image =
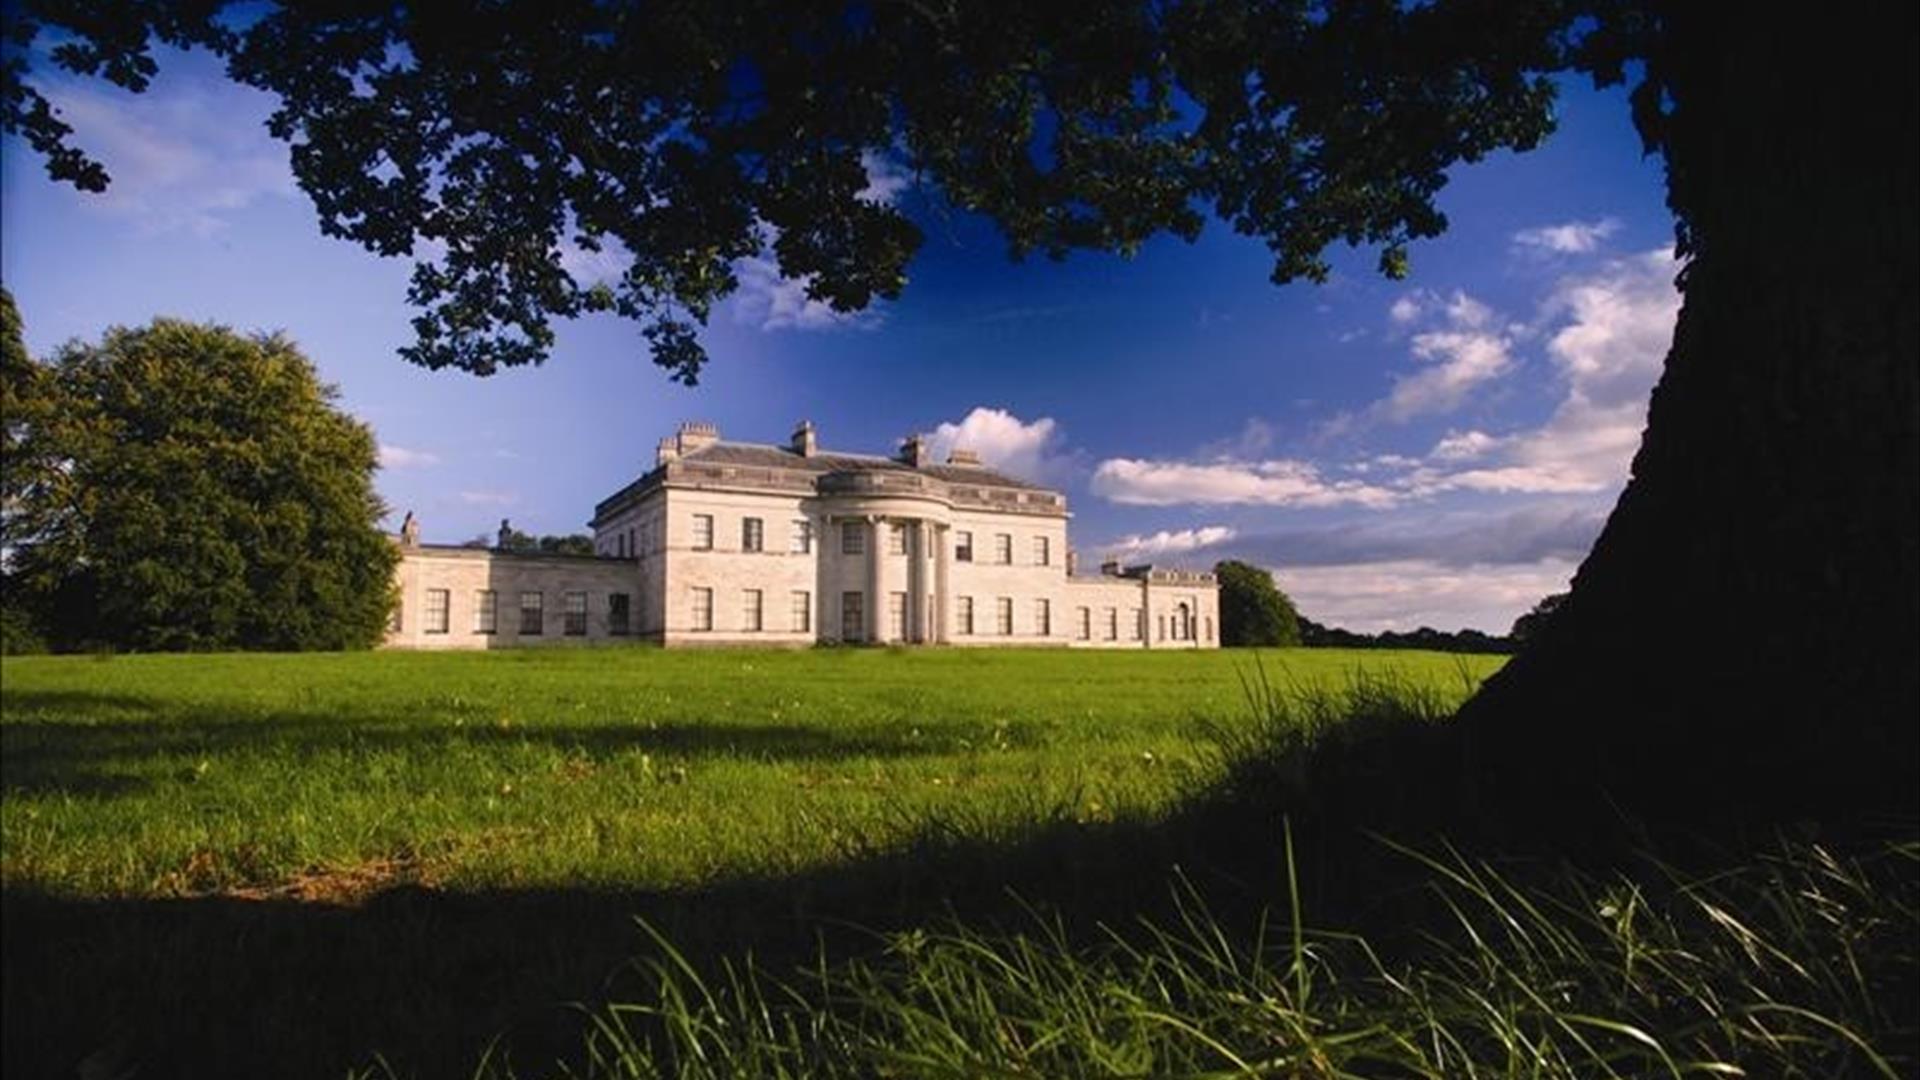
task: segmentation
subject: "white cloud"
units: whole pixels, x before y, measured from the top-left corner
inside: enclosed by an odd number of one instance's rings
[[[228,216],[266,198],[298,196],[286,146],[270,138],[262,125],[274,107],[272,97],[200,71],[187,55],[165,50],[160,57],[162,73],[144,93],[135,94],[89,81],[60,82],[40,88],[62,117],[75,128],[75,142],[104,165],[112,179],[107,191],[83,200],[91,210],[126,219],[146,235],[184,230],[205,237],[224,232]]]
[[[1401,325],[1409,324],[1420,316],[1422,309],[1421,294],[1415,292],[1396,299],[1389,309],[1389,315],[1393,323]]]
[[[1436,444],[1428,456],[1434,459],[1442,461],[1464,461],[1482,457],[1502,443],[1500,439],[1478,430],[1470,430],[1463,432],[1451,431]]]
[[[1090,487],[1094,494],[1125,505],[1169,506],[1182,504],[1317,507],[1352,505],[1379,507],[1390,505],[1398,498],[1393,491],[1358,481],[1325,479],[1314,465],[1296,460],[1190,462],[1117,458],[1102,461],[1095,471]]]
[[[1512,241],[1516,251],[1537,255],[1548,254],[1583,254],[1595,251],[1605,239],[1617,230],[1620,222],[1610,217],[1591,222],[1577,221],[1522,230],[1513,234]]]
[[[867,201],[890,206],[897,202],[899,195],[914,185],[914,176],[885,155],[870,150],[862,153],[861,161],[867,177],[867,185],[859,192],[858,197]]]
[[[458,493],[457,497],[462,503],[472,506],[483,506],[502,507],[514,505],[518,500],[518,493],[481,490],[465,490]]]
[[[588,250],[572,239],[564,239],[559,246],[559,261],[562,269],[581,286],[615,282],[624,275],[633,262],[633,256],[620,240],[613,237],[602,237],[597,240],[600,250]]]
[[[943,461],[956,448],[974,451],[984,464],[1016,477],[1038,482],[1061,479],[1072,467],[1073,456],[1062,448],[1062,431],[1054,419],[1046,416],[1027,423],[1004,408],[974,407],[960,422],[943,422],[936,427],[928,438],[935,461]]]
[[[1413,337],[1413,355],[1431,365],[1413,373],[1396,376],[1391,394],[1372,408],[1373,415],[1399,424],[1423,415],[1448,413],[1462,407],[1476,388],[1513,370],[1509,339],[1502,334],[1475,329],[1430,331]],[[1467,311],[1477,319],[1483,316],[1485,309],[1476,304]],[[1477,326],[1479,322],[1463,322],[1458,325]]]
[[[439,464],[441,459],[435,453],[383,443],[378,446],[378,459],[381,467],[396,469],[426,467]]]
[[[1408,631],[1424,625],[1443,630],[1470,628],[1493,634],[1505,634],[1514,620],[1545,596],[1566,589],[1577,565],[1571,560],[1547,559],[1535,564],[1452,566],[1421,558],[1391,562],[1343,565],[1281,567],[1274,571],[1278,586],[1291,598],[1302,615],[1322,624],[1361,632]]]
[[[1185,553],[1216,546],[1233,540],[1238,533],[1233,527],[1216,525],[1172,531],[1164,530],[1145,536],[1131,534],[1104,546],[1100,549],[1117,558],[1128,559]]]

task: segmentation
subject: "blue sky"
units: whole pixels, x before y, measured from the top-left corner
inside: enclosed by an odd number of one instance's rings
[[[680,388],[652,365],[636,325],[600,316],[565,325],[547,364],[484,378],[410,368],[394,354],[408,338],[407,265],[324,237],[263,124],[270,98],[226,83],[205,56],[170,54],[146,95],[43,76],[42,85],[115,180],[103,197],[51,184],[25,145],[9,138],[0,167],[0,274],[19,302],[33,353],[162,314],[289,333],[340,392],[341,405],[372,426],[384,450],[378,486],[395,514],[414,509],[428,539],[458,541],[493,529],[503,516],[532,533],[581,532],[595,502],[651,466],[653,445],[683,418],[715,421],[726,438],[781,443],[799,418],[812,418],[830,448],[881,453],[915,430],[1066,490],[1083,562],[1104,556],[1196,566],[1235,556],[1270,567],[1306,616],[1359,630],[1474,627],[1498,633],[1542,595],[1564,587],[1623,483],[1678,306],[1659,163],[1641,158],[1622,94],[1564,82],[1558,132],[1541,150],[1458,168],[1440,200],[1452,229],[1412,249],[1413,276],[1393,283],[1374,273],[1374,251],[1337,252],[1329,284],[1273,287],[1263,246],[1214,223],[1197,243],[1157,240],[1132,260],[1096,255],[1013,264],[989,224],[949,208],[879,161],[874,189],[916,217],[928,235],[903,299],[851,318],[832,315],[763,263],[741,267],[745,288],[718,313],[704,339],[712,360],[698,388]]]

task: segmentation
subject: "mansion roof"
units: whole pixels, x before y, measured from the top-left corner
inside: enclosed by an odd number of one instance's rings
[[[595,506],[593,522],[597,523],[665,486],[711,487],[815,494],[908,492],[939,497],[956,505],[1014,513],[1065,516],[1067,500],[1059,493],[979,464],[962,450],[942,464],[916,460],[912,449],[898,458],[813,449],[809,426],[803,449],[796,432],[796,446],[686,438],[689,427],[710,432],[705,426],[685,425],[678,441],[662,441],[662,459],[655,467]]]

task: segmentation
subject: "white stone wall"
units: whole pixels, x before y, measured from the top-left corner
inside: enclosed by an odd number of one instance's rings
[[[735,644],[808,645],[817,639],[820,609],[818,561],[820,546],[819,531],[802,497],[695,489],[668,489],[659,501],[665,515],[663,572],[665,643],[671,645]],[[743,522],[752,517],[762,522],[762,551],[743,551]],[[792,593],[808,592],[812,619],[808,628],[794,627]],[[815,532],[808,553],[792,552],[792,525],[806,520]],[[762,601],[760,630],[748,628],[745,602],[748,590],[758,590]],[[711,629],[700,629],[696,612],[699,589],[711,590]],[[709,515],[713,523],[710,548],[696,545],[696,515]]]
[[[400,596],[399,629],[388,633],[387,647],[430,649],[481,649],[539,645],[564,646],[632,640],[638,637],[641,595],[633,562],[574,556],[508,554],[489,550],[428,546],[406,549],[395,576]],[[586,633],[577,635],[566,634],[565,599],[568,592],[585,592],[587,601]],[[541,634],[521,634],[521,593],[541,593]],[[629,598],[629,634],[613,635],[608,620],[610,595],[624,592]],[[446,589],[448,606],[445,632],[437,632],[429,623],[429,591]],[[481,632],[478,623],[479,594],[490,590],[495,596],[494,631]]]

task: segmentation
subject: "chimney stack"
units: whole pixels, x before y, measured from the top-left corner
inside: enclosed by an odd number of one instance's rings
[[[678,429],[677,440],[679,454],[684,457],[719,441],[719,433],[716,425],[709,422],[688,421],[681,424]]]
[[[949,452],[947,464],[959,466],[971,466],[978,467],[981,463],[976,451],[955,447]]]
[[[1117,577],[1121,576],[1121,563],[1116,559],[1109,559],[1101,564],[1100,571],[1103,576]]]
[[[923,436],[914,433],[904,440],[901,447],[900,460],[916,469],[930,463],[931,458],[931,450]]]
[[[656,453],[656,466],[661,466],[678,459],[679,455],[678,440],[670,435],[659,440]]]
[[[810,420],[803,420],[798,423],[791,436],[790,449],[801,457],[813,457],[817,452],[817,442],[816,429]]]

